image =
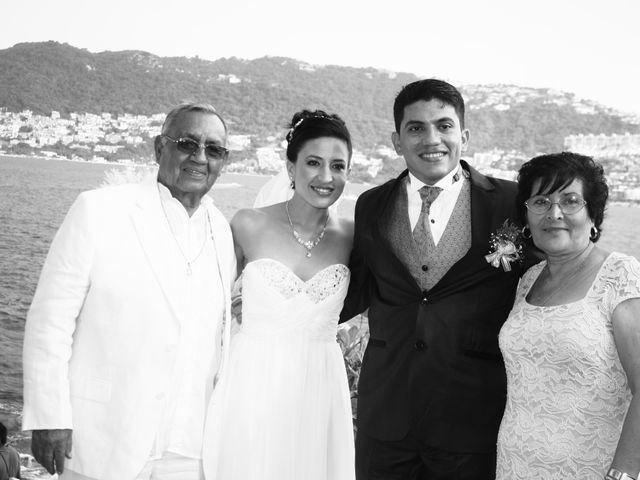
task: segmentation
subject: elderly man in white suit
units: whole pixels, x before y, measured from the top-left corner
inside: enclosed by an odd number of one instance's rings
[[[157,178],[147,184],[108,187],[82,193],[71,208],[51,245],[26,322],[24,349],[24,406],[23,429],[32,431],[32,449],[35,457],[51,473],[62,473],[61,479],[139,480],[176,478],[182,480],[201,479],[201,452],[205,410],[218,372],[224,363],[230,323],[230,288],[236,272],[232,238],[228,223],[207,195],[228,157],[226,123],[209,104],[183,104],[168,113],[160,135],[155,139],[155,154],[159,169]]]

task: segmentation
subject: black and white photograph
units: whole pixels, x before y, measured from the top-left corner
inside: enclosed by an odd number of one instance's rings
[[[424,2],[249,0],[214,2],[35,0],[3,5],[0,36],[0,480],[639,480],[640,472],[640,3],[635,0],[577,0]]]

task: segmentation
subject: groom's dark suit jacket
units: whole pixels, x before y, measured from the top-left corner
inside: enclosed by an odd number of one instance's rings
[[[467,254],[456,263],[432,289],[423,291],[389,244],[385,232],[392,207],[405,183],[406,170],[397,178],[362,194],[356,203],[354,245],[350,264],[352,278],[341,320],[346,320],[368,308],[370,339],[364,357],[359,381],[357,413],[359,430],[379,440],[400,440],[410,431],[431,446],[454,452],[495,452],[497,432],[506,400],[506,379],[502,357],[498,345],[498,333],[511,308],[521,268],[515,264],[511,273],[492,266],[484,259],[490,250],[490,236],[508,219],[514,220],[516,186],[514,182],[487,177],[461,162],[470,175],[471,191],[472,244]]]

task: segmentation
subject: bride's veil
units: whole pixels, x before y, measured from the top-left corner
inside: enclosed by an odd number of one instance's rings
[[[280,172],[264,184],[259,191],[254,202],[254,208],[258,208],[284,202],[291,198],[294,192],[291,187],[291,183],[286,169],[284,167]]]

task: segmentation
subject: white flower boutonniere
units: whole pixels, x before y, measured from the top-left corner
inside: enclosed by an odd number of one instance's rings
[[[519,229],[507,219],[503,224],[496,232],[491,234],[490,241],[492,250],[485,258],[487,262],[496,268],[502,267],[505,272],[511,271],[511,262],[521,262],[523,258],[523,240]]]

